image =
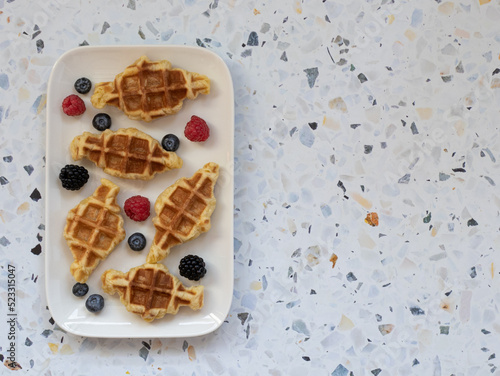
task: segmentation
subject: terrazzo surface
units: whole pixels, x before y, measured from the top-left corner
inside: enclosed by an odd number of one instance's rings
[[[0,252],[1,374],[66,375],[100,374],[104,368],[112,375],[376,375],[499,375],[500,295],[499,172],[500,66],[500,0],[430,1],[349,0],[295,1],[194,1],[46,1],[0,0]],[[189,45],[212,50],[224,60],[232,75],[235,95],[234,292],[229,314],[219,330],[201,337],[170,339],[100,339],[75,336],[60,330],[48,312],[44,286],[45,139],[47,84],[53,64],[66,51],[81,45]],[[9,371],[8,278],[10,264],[16,267],[16,360],[21,369]]]

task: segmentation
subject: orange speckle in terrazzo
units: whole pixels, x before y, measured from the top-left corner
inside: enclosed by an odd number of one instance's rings
[[[491,2],[491,0],[479,0],[479,4],[482,5],[486,4]]]
[[[338,259],[338,257],[334,252],[328,261],[332,262],[332,269],[334,268]]]
[[[48,345],[53,354],[56,354],[58,350],[58,344],[50,343],[48,343]]]
[[[258,10],[254,8],[253,12],[255,16],[256,15],[261,14],[259,10],[258,12]]]
[[[262,282],[258,281],[253,281],[250,286],[251,289],[254,290],[258,290],[262,289]]]
[[[353,199],[366,209],[370,209],[372,206],[372,205],[371,201],[368,200],[360,195],[356,193],[352,193],[351,195]]]
[[[196,360],[196,355],[194,347],[191,345],[190,345],[187,350],[188,350],[188,354],[190,362],[191,361]]]
[[[466,39],[470,38],[470,33],[467,31],[462,29],[456,28],[455,31],[455,35],[459,37],[466,38]]]
[[[379,221],[378,214],[375,212],[371,212],[369,213],[368,213],[365,219],[365,222],[370,225],[370,226],[375,227],[379,225]]]
[[[351,330],[355,326],[351,319],[350,319],[346,316],[343,313],[342,316],[338,326],[338,329],[343,331],[347,330]]]
[[[439,12],[440,12],[446,15],[450,15],[452,12],[454,8],[454,3],[452,2],[447,2],[440,4],[438,8]]]
[[[300,1],[295,1],[295,10],[297,14],[302,14],[302,9]]]
[[[23,214],[29,210],[29,203],[27,202],[23,202],[17,209],[17,213],[18,215],[22,215]]]
[[[417,113],[419,117],[423,120],[427,120],[431,118],[433,114],[433,110],[434,109],[426,107],[428,108],[416,108]]]
[[[404,33],[404,34],[410,41],[414,41],[416,38],[416,34],[413,30],[409,29],[407,29]]]

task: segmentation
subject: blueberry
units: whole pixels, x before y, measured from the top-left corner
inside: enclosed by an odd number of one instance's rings
[[[98,294],[93,294],[88,297],[88,298],[85,305],[87,309],[91,312],[98,312],[102,310],[104,306],[104,297]]]
[[[73,294],[78,297],[82,297],[86,295],[88,293],[89,289],[88,285],[85,283],[77,283],[73,286],[72,290]]]
[[[128,243],[130,247],[133,251],[140,251],[144,249],[146,245],[146,240],[145,236],[141,233],[133,233],[128,239]]]
[[[104,113],[98,113],[98,114],[94,116],[92,123],[93,127],[99,131],[103,131],[110,128],[111,126],[111,119],[109,115]]]
[[[82,77],[75,81],[74,87],[77,92],[81,94],[86,94],[90,91],[92,86],[91,82],[88,78]]]
[[[161,141],[162,146],[166,151],[175,152],[179,147],[180,142],[178,137],[172,134],[167,134],[167,135],[163,137],[162,142]]]

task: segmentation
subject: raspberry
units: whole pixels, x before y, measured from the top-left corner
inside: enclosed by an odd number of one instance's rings
[[[76,95],[73,94],[68,96],[63,100],[62,104],[62,108],[64,113],[69,116],[78,116],[84,113],[86,109],[84,102],[81,98]]]
[[[149,217],[150,213],[150,201],[145,197],[138,195],[129,198],[125,201],[124,206],[124,210],[127,216],[131,219],[137,222],[140,222],[145,220]]]
[[[207,140],[210,134],[209,128],[206,122],[201,118],[197,116],[193,115],[190,120],[185,127],[184,134],[187,139],[194,142],[202,142]]]
[[[180,275],[187,278],[191,280],[197,281],[205,276],[206,272],[205,264],[204,260],[200,257],[195,255],[188,255],[184,257],[180,260],[179,269]]]

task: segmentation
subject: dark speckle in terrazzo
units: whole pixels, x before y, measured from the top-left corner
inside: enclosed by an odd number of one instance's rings
[[[31,194],[30,197],[32,200],[36,202],[40,200],[41,199],[41,195],[39,191],[35,188]]]
[[[306,72],[307,81],[308,79],[308,84],[310,88],[313,88],[315,84],[315,82],[319,74],[319,71],[317,67],[313,67],[315,68],[310,68],[304,69],[305,74]]]
[[[489,177],[488,176],[484,176],[484,177],[488,182],[490,185],[494,186],[496,185],[494,181]]]
[[[13,158],[12,156],[5,156],[4,158],[3,156],[3,161],[7,163],[8,163],[12,162]]]
[[[5,185],[9,183],[8,179],[3,176],[0,176],[0,183],[1,185]]]
[[[146,38],[146,37],[144,33],[141,28],[140,26],[138,30],[138,35],[139,35],[141,39],[145,40]]]
[[[312,122],[308,123],[308,124],[312,130],[316,130],[318,125],[317,122]]]
[[[26,336],[25,345],[29,347],[30,346],[34,343],[27,337]]]
[[[284,61],[285,62],[289,61],[288,60],[286,53],[286,51],[283,51],[282,56],[281,54],[280,60]]]
[[[37,52],[40,53],[42,52],[44,47],[44,43],[42,39],[38,39],[36,42]]]
[[[467,226],[469,227],[473,226],[477,226],[478,224],[478,222],[474,219],[472,218],[467,221]]]
[[[38,29],[38,30],[35,29],[39,28],[38,27],[36,24],[34,29],[37,31],[35,31],[32,35],[32,39],[36,38],[40,33],[41,35],[41,30]]]
[[[10,241],[6,238],[4,237],[6,236],[2,236],[0,239],[0,245],[4,246],[8,246],[10,243]]]
[[[415,122],[412,122],[410,129],[411,129],[412,133],[413,134],[417,134],[419,133],[416,125]]]
[[[427,212],[429,213],[423,218],[423,223],[429,223],[431,219],[432,215],[431,216],[431,212]]]
[[[411,176],[412,175],[408,173],[406,174],[398,180],[398,183],[401,184],[408,184]]]
[[[496,75],[496,74],[500,73],[500,68],[496,68],[493,72],[492,75]]]
[[[371,373],[375,376],[379,375],[382,371],[380,368],[378,368],[371,371]]]
[[[310,336],[309,331],[304,321],[300,319],[296,319],[298,320],[293,321],[292,326],[292,330],[296,331],[297,333],[301,333],[307,336]]]
[[[469,274],[472,279],[474,279],[477,275],[476,267],[474,265],[472,268],[471,266],[470,272]]]
[[[103,24],[101,31],[101,34],[104,34],[107,30],[108,29],[110,28],[110,24],[109,23],[105,21]]]
[[[27,175],[31,175],[31,174],[34,170],[35,169],[31,166],[33,165],[26,165],[28,166],[24,166],[25,171],[29,174]]]
[[[33,248],[31,249],[31,253],[33,253],[35,255],[40,255],[42,251],[41,245],[39,244],[38,244]]]
[[[425,311],[420,308],[421,307],[414,306],[409,308],[412,315],[417,316],[426,314],[425,313]]]
[[[357,76],[360,82],[363,83],[369,80],[367,78],[363,73],[359,73],[361,74],[357,74],[359,75]]]
[[[201,39],[197,38],[196,37],[196,42],[198,46],[205,48],[206,48],[206,46]]]
[[[331,376],[347,376],[349,372],[347,368],[346,368],[341,364],[339,364],[331,374]]]
[[[247,43],[248,46],[258,46],[259,44],[258,38],[258,34],[254,31],[252,31],[249,35]]]
[[[445,181],[449,179],[450,177],[450,175],[440,172],[439,175],[439,180],[441,181]]]
[[[127,8],[134,10],[136,10],[136,4],[135,0],[129,0],[127,6]]]
[[[4,73],[0,73],[0,88],[7,90],[9,87],[10,86],[9,81],[9,76],[8,76]]]
[[[485,156],[487,153],[493,163],[497,162],[495,157],[489,148],[485,148],[481,150],[480,155],[481,157],[485,157]]]
[[[49,329],[45,329],[41,334],[42,336],[46,338],[53,333],[53,330]]]
[[[347,272],[346,279],[350,282],[352,282],[357,280],[356,276],[351,272],[349,272],[348,274]]]
[[[188,347],[189,346],[187,341],[185,340],[183,341],[182,350],[185,351],[186,351]]]
[[[339,180],[337,184],[337,188],[338,187],[342,189],[344,194],[346,193],[346,189],[342,181]]]
[[[364,154],[369,154],[371,153],[373,149],[373,145],[364,145]]]
[[[212,2],[209,6],[209,9],[216,9],[218,6],[218,1],[220,0],[214,0],[213,3]]]
[[[139,356],[145,361],[146,361],[149,354],[149,350],[144,346],[139,350]]]

